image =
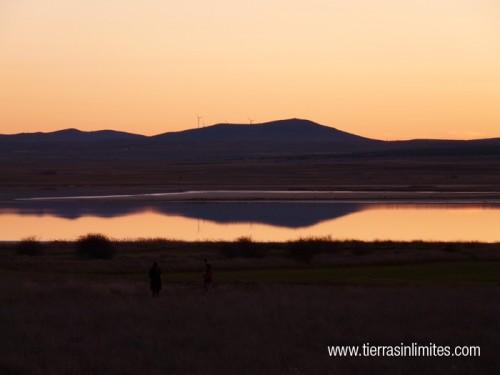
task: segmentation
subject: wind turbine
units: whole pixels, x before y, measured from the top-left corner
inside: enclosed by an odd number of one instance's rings
[[[198,113],[197,115],[197,128],[200,128],[200,123],[203,117],[204,116],[199,115]]]

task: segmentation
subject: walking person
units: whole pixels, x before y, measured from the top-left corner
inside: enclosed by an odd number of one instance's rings
[[[151,292],[153,297],[158,297],[161,289],[162,288],[161,275],[161,270],[157,262],[154,262],[152,266],[149,271],[150,287]]]
[[[213,279],[212,271],[212,267],[210,263],[208,263],[207,259],[204,259],[205,267],[205,271],[203,279],[204,291],[207,292],[212,285]]]

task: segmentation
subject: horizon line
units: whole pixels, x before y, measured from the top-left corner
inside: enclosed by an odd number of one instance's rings
[[[309,119],[295,118],[287,118],[254,123],[240,123],[220,122],[198,127],[193,127],[180,130],[169,131],[150,135],[127,131],[108,128],[92,130],[82,130],[78,128],[69,127],[50,131],[40,131],[9,133],[0,133],[0,136],[41,135],[46,135],[68,131],[75,131],[81,133],[86,133],[113,132],[148,138],[152,138],[163,135],[179,133],[187,131],[196,131],[221,125],[238,126],[247,126],[251,127],[256,126],[263,126],[274,123],[282,122],[299,121],[308,122],[316,125],[330,128],[339,131],[376,141],[390,142],[407,141],[470,141],[491,140],[500,139],[500,135],[498,136],[479,138],[416,138],[394,139],[386,139],[374,138],[354,133],[329,125],[322,124]]]

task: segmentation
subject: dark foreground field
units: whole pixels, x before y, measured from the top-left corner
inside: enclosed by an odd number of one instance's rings
[[[496,373],[500,365],[498,350],[500,343],[500,263],[495,253],[495,245],[476,246],[477,256],[472,256],[466,245],[422,244],[392,244],[384,249],[378,244],[367,244],[319,255],[306,261],[279,249],[257,257],[228,255],[227,249],[207,248],[207,244],[170,244],[171,248],[150,248],[140,251],[128,243],[118,250],[114,258],[109,260],[83,259],[76,257],[69,244],[54,245],[40,256],[17,255],[13,245],[3,245],[0,257],[0,330],[2,337],[0,348],[0,374],[365,374],[369,373],[432,374],[436,373],[465,374]],[[480,345],[482,356],[474,358],[335,358],[328,356],[327,345],[361,345],[367,342],[373,345],[421,344],[454,345]],[[149,294],[146,272],[153,260],[158,260],[163,269],[164,287],[160,298],[152,299]],[[207,293],[202,292],[201,284],[204,256],[214,265],[215,286]],[[398,245],[408,252],[397,251]]]

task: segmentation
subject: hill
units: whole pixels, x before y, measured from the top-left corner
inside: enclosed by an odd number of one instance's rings
[[[34,142],[50,143],[65,142],[91,142],[125,140],[134,140],[147,138],[144,136],[130,133],[111,130],[90,131],[88,132],[72,128],[57,131],[44,133],[45,132],[23,133],[8,135],[0,135],[0,141],[7,141],[11,143]]]
[[[218,124],[197,129],[165,133],[154,136],[147,136],[109,130],[86,132],[75,129],[68,129],[47,133],[26,133],[11,135],[0,135],[0,158],[5,161],[59,159],[107,161],[111,160],[124,161],[206,161],[275,158],[298,158],[351,156],[358,157],[406,157],[480,155],[500,155],[500,138],[468,141],[436,140],[384,141],[364,137],[302,119],[288,119],[252,125],[244,124]]]

